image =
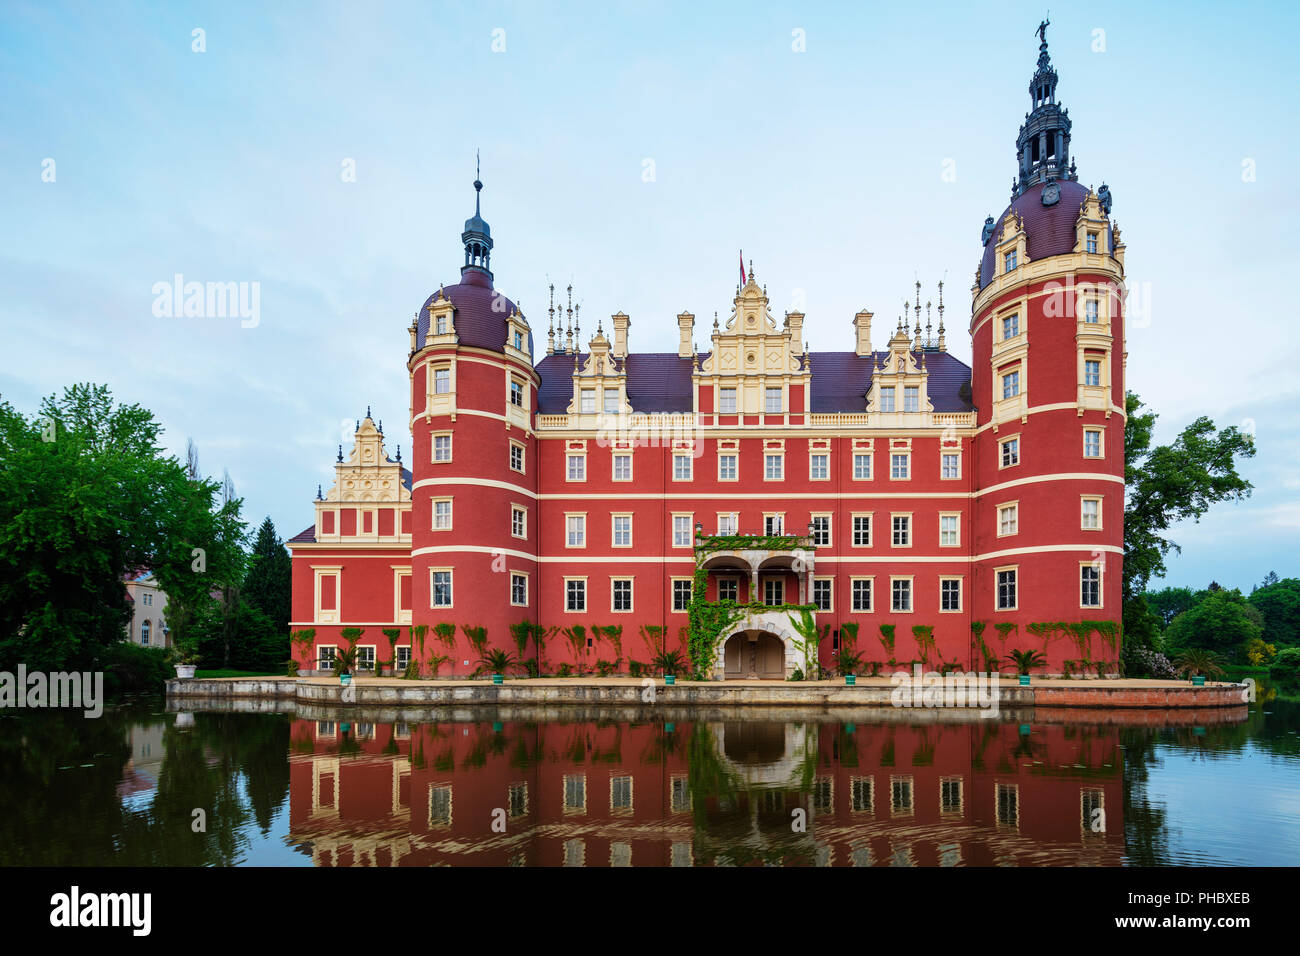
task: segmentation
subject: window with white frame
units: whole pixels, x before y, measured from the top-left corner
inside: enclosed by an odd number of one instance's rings
[[[813,583],[812,602],[819,611],[832,611],[832,580],[828,578],[814,578]]]
[[[396,647],[395,658],[395,673],[400,673],[405,671],[409,665],[411,658],[411,653],[412,649],[410,645],[404,645]]]
[[[947,612],[957,612],[961,610],[961,578],[941,578],[940,583],[940,610]]]
[[[585,455],[579,454],[569,454],[567,457],[567,480],[572,481],[585,481]]]
[[[1017,250],[1010,250],[1004,254],[1004,272],[1008,273],[1015,270],[1017,266]]]
[[[673,480],[678,481],[690,481],[692,477],[692,456],[688,453],[673,453]]]
[[[812,541],[815,546],[828,548],[831,544],[831,515],[812,515],[810,522]]]
[[[851,580],[852,596],[852,610],[856,612],[870,612],[872,608],[872,580],[868,578],[855,578]]]
[[[1019,464],[1020,460],[1020,443],[1019,438],[1010,438],[1000,442],[999,446],[1000,450],[1000,467],[1006,467],[1013,466]]]
[[[829,478],[829,455],[826,453],[812,453],[809,459],[809,478],[813,480],[825,480]]]
[[[919,386],[904,386],[904,412],[915,412],[919,410]]]
[[[720,389],[719,396],[719,413],[724,414],[737,414],[737,390],[733,387],[725,387]]]
[[[440,315],[436,317],[435,328],[435,335],[445,335],[448,331],[448,321],[446,315]]]
[[[1097,253],[1098,241],[1098,234],[1094,232],[1088,232],[1086,235],[1086,252],[1094,254]]]
[[[892,545],[898,547],[903,547],[910,546],[911,542],[910,537],[910,515],[892,515]]]
[[[612,546],[617,547],[632,547],[632,515],[613,515],[612,520]]]
[[[452,460],[452,434],[437,434],[433,436],[433,462],[448,462]]]
[[[586,608],[586,579],[569,578],[565,580],[565,607],[567,612],[584,612]]]
[[[1101,530],[1101,499],[1097,497],[1090,497],[1086,496],[1081,498],[1081,529],[1086,530]]]
[[[1002,398],[1007,399],[1015,397],[1020,394],[1020,372],[1017,370],[1002,375]]]
[[[855,480],[868,480],[872,478],[871,457],[870,452],[855,452],[853,455],[853,472]]]
[[[852,519],[853,539],[853,545],[857,547],[866,547],[871,545],[871,515],[854,515]]]
[[[738,525],[738,514],[734,512],[730,513],[720,513],[718,516],[718,535],[734,535],[738,533],[737,529]]]
[[[905,479],[909,478],[910,472],[910,453],[895,453],[890,454],[890,475],[891,479]]]
[[[594,389],[580,389],[580,413],[593,413],[596,411],[596,398]]]
[[[768,606],[781,606],[784,602],[784,580],[773,578],[767,578],[764,582],[764,603]]]
[[[450,394],[451,372],[450,366],[439,366],[434,369],[434,388],[435,394]]]
[[[1084,382],[1085,386],[1099,386],[1101,379],[1101,360],[1087,359],[1084,364]]]
[[[784,534],[783,527],[783,514],[769,514],[764,516],[764,533],[767,535],[780,535]]]
[[[764,456],[765,467],[764,476],[766,480],[781,480],[783,477],[783,464],[784,456],[779,453],[766,453]]]
[[[1102,430],[1093,428],[1084,428],[1084,448],[1083,453],[1086,458],[1102,458]]]
[[[961,457],[959,452],[943,452],[941,455],[941,479],[955,479],[960,478],[960,467]]]
[[[1098,324],[1099,320],[1099,304],[1097,299],[1089,299],[1085,301],[1085,322],[1089,324]]]
[[[515,606],[527,606],[528,602],[528,575],[520,573],[511,573],[511,604]]]
[[[998,536],[1014,535],[1018,533],[1018,503],[1010,503],[1002,505],[997,508],[998,522]]]
[[[615,612],[629,612],[633,610],[633,582],[631,578],[614,578],[611,583],[611,610]]]
[[[880,412],[895,412],[895,407],[896,391],[894,386],[889,386],[880,388]]]
[[[629,453],[617,453],[613,455],[612,466],[612,478],[616,481],[632,481],[632,455]]]
[[[737,455],[733,453],[725,453],[718,456],[718,476],[719,480],[737,480]]]
[[[509,399],[511,404],[522,409],[525,404],[524,384],[520,381],[512,378],[510,382],[510,388]]]
[[[892,578],[891,583],[891,611],[896,612],[910,612],[912,608],[912,582],[910,578]]]
[[[735,578],[723,578],[718,580],[718,601],[739,602],[739,581]]]
[[[940,546],[947,547],[955,547],[960,545],[960,514],[941,514],[939,520]]]
[[[604,413],[608,415],[616,415],[619,411],[620,402],[618,389],[604,389],[602,392],[602,403]]]
[[[1004,341],[1014,338],[1019,335],[1019,318],[1018,314],[1002,317],[1002,338]]]
[[[690,578],[684,579],[673,579],[672,584],[672,606],[674,612],[682,612],[687,610],[690,603],[692,582]]]
[[[527,536],[527,509],[517,506],[512,506],[511,511],[511,532],[513,537],[524,538]]]
[[[452,569],[436,570],[431,570],[431,603],[433,607],[452,607]]]
[[[782,412],[782,389],[779,387],[767,387],[765,390],[765,404],[764,408],[766,414],[778,414]]]
[[[1102,607],[1101,587],[1101,572],[1099,566],[1087,564],[1080,566],[1080,607]]]
[[[510,445],[510,456],[509,460],[510,468],[515,471],[520,473],[524,472],[524,451],[523,446],[512,442]]]
[[[997,570],[996,575],[996,609],[1001,610],[1012,610],[1017,608],[1017,568]]]
[[[692,547],[691,515],[674,515],[672,519],[673,525],[673,547]]]
[[[358,670],[375,670],[376,650],[375,645],[357,645],[357,661],[356,665]]]
[[[432,526],[434,530],[450,530],[452,526],[452,499],[436,499],[432,500],[433,510],[433,522]]]
[[[566,516],[566,539],[567,547],[574,548],[585,548],[585,514],[572,514]]]
[[[317,665],[317,669],[329,671],[334,669],[337,647],[326,645],[318,647]]]

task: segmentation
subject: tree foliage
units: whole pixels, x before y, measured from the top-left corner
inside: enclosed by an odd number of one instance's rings
[[[1164,638],[1166,649],[1198,648],[1235,653],[1263,633],[1261,614],[1235,589],[1221,589],[1217,591],[1206,591],[1193,607],[1177,616],[1165,630]]]
[[[1265,584],[1254,589],[1248,599],[1249,603],[1259,611],[1263,618],[1264,638],[1267,642],[1288,645],[1300,644],[1300,579],[1294,578],[1278,579],[1274,573],[1270,580],[1266,578]]]

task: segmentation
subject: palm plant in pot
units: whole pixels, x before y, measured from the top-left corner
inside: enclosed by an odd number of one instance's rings
[[[1030,685],[1030,673],[1033,668],[1046,665],[1046,659],[1042,652],[1034,649],[1026,650],[1012,650],[1007,658],[1017,669],[1020,685],[1025,686]]]
[[[334,658],[335,668],[339,675],[340,683],[344,685],[350,684],[352,679],[352,673],[356,666],[358,654],[358,649],[354,646],[340,647],[336,649]]]
[[[482,669],[491,673],[493,684],[503,684],[504,676],[508,670],[518,666],[518,657],[505,649],[496,648],[487,651],[478,659]]]
[[[1175,659],[1174,663],[1179,672],[1190,679],[1194,686],[1204,686],[1207,677],[1222,677],[1225,672],[1221,665],[1217,654],[1211,651],[1199,648],[1187,648]]]
[[[652,665],[663,672],[665,683],[669,685],[675,684],[675,677],[678,672],[685,670],[686,662],[680,650],[661,650],[652,661]]]

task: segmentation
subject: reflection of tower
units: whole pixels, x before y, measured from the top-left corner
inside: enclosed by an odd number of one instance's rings
[[[972,293],[972,398],[977,409],[971,618],[1025,629],[1033,621],[1118,621],[1120,613],[1124,461],[1124,247],[1109,216],[1109,190],[1081,186],[1069,152],[1071,121],[1056,99],[1057,75],[1048,55],[1044,23],[1037,67],[1029,88],[1032,106],[1017,139],[1019,167],[1010,205],[998,219],[984,222],[982,258]],[[1048,648],[1047,671],[1057,671],[1076,649],[1060,640]],[[1091,660],[1114,660],[1116,654],[1093,636]]]
[[[462,676],[478,668],[477,656],[462,627],[486,627],[489,648],[509,646],[511,624],[537,620],[537,459],[532,419],[538,380],[533,368],[531,329],[516,305],[495,290],[489,264],[494,242],[480,208],[481,181],[475,178],[476,208],[461,234],[465,255],[459,284],[441,287],[425,301],[410,329],[411,428],[414,436],[412,550],[413,624],[454,626],[450,666],[440,674]]]

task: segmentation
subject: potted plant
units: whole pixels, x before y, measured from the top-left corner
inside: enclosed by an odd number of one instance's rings
[[[338,647],[335,652],[335,668],[339,675],[340,683],[345,686],[350,684],[352,680],[352,673],[356,665],[358,654],[356,646],[349,647]]]
[[[173,649],[172,658],[178,679],[192,679],[195,675],[196,665],[201,659],[193,642],[186,641],[177,643]]]
[[[1191,679],[1193,686],[1204,686],[1207,677],[1223,677],[1224,671],[1219,662],[1219,658],[1214,652],[1198,648],[1188,648],[1174,662],[1176,667],[1183,676]]]
[[[1027,650],[1013,650],[1006,659],[1016,666],[1019,677],[1019,684],[1027,687],[1030,683],[1030,671],[1035,667],[1040,667],[1046,664],[1046,659],[1042,652],[1032,649]]]
[[[862,654],[843,644],[837,653],[837,668],[843,677],[847,686],[855,686],[857,671],[863,669]]]
[[[505,673],[510,669],[517,666],[518,661],[515,655],[503,649],[488,650],[479,660],[481,667],[491,673],[493,684],[499,685],[503,683]]]
[[[676,650],[659,652],[652,662],[653,666],[663,672],[665,684],[670,685],[675,685],[675,677],[678,672],[685,669],[685,661],[680,651]]]

